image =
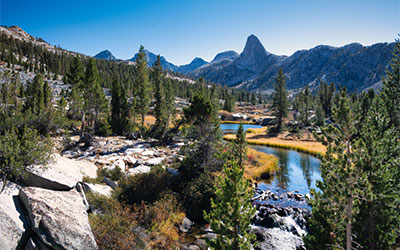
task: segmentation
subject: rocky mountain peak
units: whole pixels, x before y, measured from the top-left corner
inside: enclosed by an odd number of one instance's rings
[[[264,47],[259,40],[255,35],[250,35],[247,39],[245,47],[242,53],[242,55],[247,56],[262,55],[267,54],[267,53]]]
[[[104,50],[102,51],[94,56],[94,57],[98,59],[113,60],[117,60],[113,54],[108,50]]]
[[[217,54],[211,62],[212,63],[218,62],[224,60],[233,60],[240,56],[239,55],[236,51],[231,50],[229,51],[222,52]]]
[[[275,59],[274,55],[268,53],[257,37],[254,35],[250,35],[247,39],[246,44],[243,51],[237,60],[237,66],[242,69],[246,69],[254,72],[258,72],[264,68],[268,64],[272,63],[270,59]],[[273,56],[274,58],[269,58]]]

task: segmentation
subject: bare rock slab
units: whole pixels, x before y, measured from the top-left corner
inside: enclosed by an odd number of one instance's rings
[[[16,249],[25,231],[26,222],[25,217],[22,213],[21,208],[18,201],[18,194],[20,186],[12,182],[8,182],[4,190],[0,195],[0,248],[6,250],[12,250]],[[1,181],[0,185],[2,185]]]
[[[87,203],[84,194],[74,189],[67,191],[56,191],[44,189],[36,187],[25,187],[19,190],[19,196],[28,212],[31,225],[33,231],[44,244],[51,247],[59,249],[89,249],[98,249],[92,232],[90,226],[87,211]]]
[[[30,166],[28,170],[28,174],[24,181],[25,185],[38,187],[55,190],[69,190],[75,187],[76,183],[83,181],[83,176],[87,176],[92,178],[96,177],[97,166],[90,162],[83,160],[75,160],[60,156],[61,155],[53,155],[54,160],[49,164],[45,167],[39,166]]]

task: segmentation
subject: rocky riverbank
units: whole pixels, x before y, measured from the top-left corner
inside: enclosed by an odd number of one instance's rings
[[[85,194],[88,191],[110,197],[113,190],[118,184],[107,178],[102,179],[101,183],[94,183],[84,182],[88,179],[96,179],[98,170],[103,169],[112,170],[119,167],[124,175],[133,175],[143,172],[149,172],[151,168],[157,165],[163,165],[169,172],[178,173],[175,169],[168,167],[176,161],[180,161],[184,158],[180,153],[182,142],[160,147],[150,140],[133,140],[122,137],[98,138],[89,138],[89,143],[78,141],[77,137],[69,141],[70,147],[59,154],[54,154],[49,165],[45,167],[39,166],[30,166],[26,176],[17,183],[9,182],[0,196],[0,225],[2,229],[0,233],[0,244],[3,249],[39,249],[43,248],[80,249],[98,249],[88,219],[88,214],[91,210]],[[274,192],[256,189],[252,202],[258,211],[252,220],[252,231],[257,237],[258,246],[254,249],[305,249],[301,237],[307,233],[306,219],[310,213],[305,197],[297,192]],[[190,241],[182,243],[182,249],[206,249],[205,239],[216,237],[210,228],[191,227],[194,225],[185,217],[180,228],[181,233],[189,235]]]
[[[307,224],[306,220],[310,213],[310,209],[307,204],[305,196],[309,197],[309,194],[303,195],[297,192],[291,192],[281,191],[275,193],[269,190],[263,191],[259,189],[256,189],[256,194],[253,199],[253,203],[257,210],[256,214],[252,220],[253,227],[252,232],[256,235],[258,244],[255,249],[267,249],[298,250],[305,249],[302,238],[307,232]]]

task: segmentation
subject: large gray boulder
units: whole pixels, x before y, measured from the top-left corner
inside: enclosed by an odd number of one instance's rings
[[[71,159],[55,154],[52,161],[45,167],[41,166],[30,166],[28,169],[28,173],[26,177],[23,181],[26,185],[31,186],[39,187],[47,189],[58,190],[69,190],[75,187],[76,183],[82,181],[84,176],[87,176],[94,179],[97,175],[97,169],[96,165],[92,163],[85,160],[77,160]]]
[[[25,217],[22,213],[22,209],[19,203],[18,196],[19,189],[22,187],[12,182],[8,182],[4,190],[0,195],[0,248],[4,250],[12,249],[12,250],[16,249],[25,231],[26,222]],[[2,182],[0,182],[0,186],[2,186]]]
[[[20,189],[19,196],[29,215],[32,230],[37,236],[41,242],[48,246],[59,249],[98,249],[92,232],[89,224],[87,211],[88,205],[82,190],[73,189],[69,191],[56,191],[44,189],[36,187],[25,187]]]

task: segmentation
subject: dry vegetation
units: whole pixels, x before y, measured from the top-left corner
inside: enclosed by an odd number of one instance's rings
[[[266,134],[267,127],[262,127],[264,128],[248,129],[247,132],[246,137],[248,144],[257,145],[261,145],[275,147],[290,149],[318,156],[318,155],[325,154],[326,150],[326,146],[319,142],[315,140],[311,133],[306,133],[302,137],[298,134],[290,133],[286,131],[276,135]],[[224,135],[224,140],[233,140],[236,136],[232,134]]]
[[[247,148],[247,159],[245,163],[245,171],[244,176],[254,181],[262,179],[267,179],[272,176],[274,172],[278,170],[278,160],[275,156],[261,152],[251,148]]]

